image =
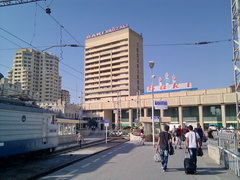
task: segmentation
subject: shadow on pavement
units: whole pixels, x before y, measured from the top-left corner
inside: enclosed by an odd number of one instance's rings
[[[197,168],[197,174],[195,175],[214,175],[221,174],[225,173],[226,169],[224,168],[206,167],[208,168]],[[185,173],[185,172],[184,168],[168,168],[168,172],[179,172],[181,171]]]

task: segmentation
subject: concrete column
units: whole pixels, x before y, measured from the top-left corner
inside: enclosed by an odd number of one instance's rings
[[[104,110],[103,114],[104,112],[103,117],[104,120],[109,120],[109,128],[112,129],[112,110]]]
[[[202,128],[204,128],[203,115],[203,106],[201,105],[198,106],[199,114],[199,122]]]
[[[144,117],[147,117],[147,108],[144,108]]]
[[[164,116],[164,110],[162,109],[160,109],[160,124],[161,122],[161,121]]]
[[[132,128],[133,124],[133,120],[132,122],[133,116],[133,109],[129,109],[129,126],[131,126]]]
[[[180,106],[178,107],[179,119],[179,123],[183,128],[183,119],[182,106]]]
[[[225,104],[221,104],[221,110],[222,122],[222,126],[225,127],[226,127],[226,117]]]

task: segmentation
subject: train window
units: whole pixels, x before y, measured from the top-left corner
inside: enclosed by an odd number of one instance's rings
[[[24,122],[26,121],[26,116],[24,115],[21,117],[21,121]]]

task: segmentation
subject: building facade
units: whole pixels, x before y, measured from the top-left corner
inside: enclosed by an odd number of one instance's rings
[[[198,123],[206,129],[211,125],[215,125],[219,127],[227,127],[232,126],[237,127],[236,112],[236,96],[234,91],[230,88],[223,88],[221,89],[195,90],[189,91],[172,92],[162,93],[158,93],[154,94],[154,101],[167,101],[168,105],[168,109],[164,110],[154,109],[154,116],[159,116],[161,122],[166,122],[169,124],[177,124],[186,125],[194,123]],[[134,126],[134,120],[137,119],[137,111],[140,111],[141,113],[140,121],[145,122],[151,122],[152,111],[151,108],[152,102],[152,98],[151,94],[146,94],[146,95],[122,97],[120,102],[121,106],[121,120],[120,122],[122,127],[127,126]],[[103,99],[98,102],[85,102],[84,109],[88,112],[87,116],[97,119],[110,120],[110,127],[114,127],[116,115],[113,111],[117,109],[117,106],[119,99],[115,98],[113,99]]]
[[[85,43],[85,102],[93,101],[97,101],[103,98],[108,98],[125,97],[135,95],[138,91],[143,92],[144,88],[143,60],[143,37],[132,30],[127,25],[116,27],[115,28],[88,36]]]
[[[2,79],[0,76],[0,97],[13,98],[17,98],[25,100],[33,100],[38,99],[38,96],[30,90],[22,90],[21,87],[21,83],[19,82],[17,82],[14,84],[9,83],[9,80],[6,78],[2,77]]]
[[[61,78],[59,75],[59,61],[58,57],[45,52],[41,52],[30,49],[19,49],[16,53],[13,61],[13,65],[12,69],[8,73],[8,77],[11,83],[14,84],[20,81],[22,90],[30,90],[38,95],[38,101],[43,102],[56,102],[60,98]]]
[[[63,89],[59,92],[61,93],[61,98],[60,98],[62,102],[66,102],[66,104],[70,104],[70,95],[69,91]]]

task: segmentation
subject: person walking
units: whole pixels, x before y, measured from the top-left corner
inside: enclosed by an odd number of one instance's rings
[[[200,124],[198,124],[197,127],[196,131],[198,134],[200,138],[201,143],[202,145],[203,139],[205,136],[204,132]]]
[[[156,146],[155,147],[155,148],[159,148],[160,146],[160,154],[162,161],[162,166],[163,172],[166,172],[167,168],[169,152],[169,147],[172,142],[172,139],[170,133],[168,133],[169,129],[169,126],[167,125],[164,126],[164,131],[159,133],[158,141]]]
[[[78,142],[80,149],[82,147],[82,143],[84,140],[83,136],[80,134],[80,131],[77,136],[77,142]]]
[[[141,140],[139,144],[145,145],[144,142],[145,144],[145,139],[144,130],[145,129],[141,128],[140,131]]]
[[[193,131],[193,126],[191,125],[188,126],[189,132],[185,135],[186,139],[186,153],[189,153],[190,157],[190,161],[191,159],[195,165],[196,168],[197,166],[197,150],[198,146],[200,149],[200,146],[201,148],[200,137],[198,133]]]
[[[177,143],[176,142],[176,126],[174,125],[172,130],[171,133],[173,141],[173,144]]]
[[[181,149],[183,148],[181,146],[182,142],[183,131],[180,124],[176,130],[176,134],[175,132],[176,136],[176,139],[175,148],[176,150],[178,146],[180,150]]]

